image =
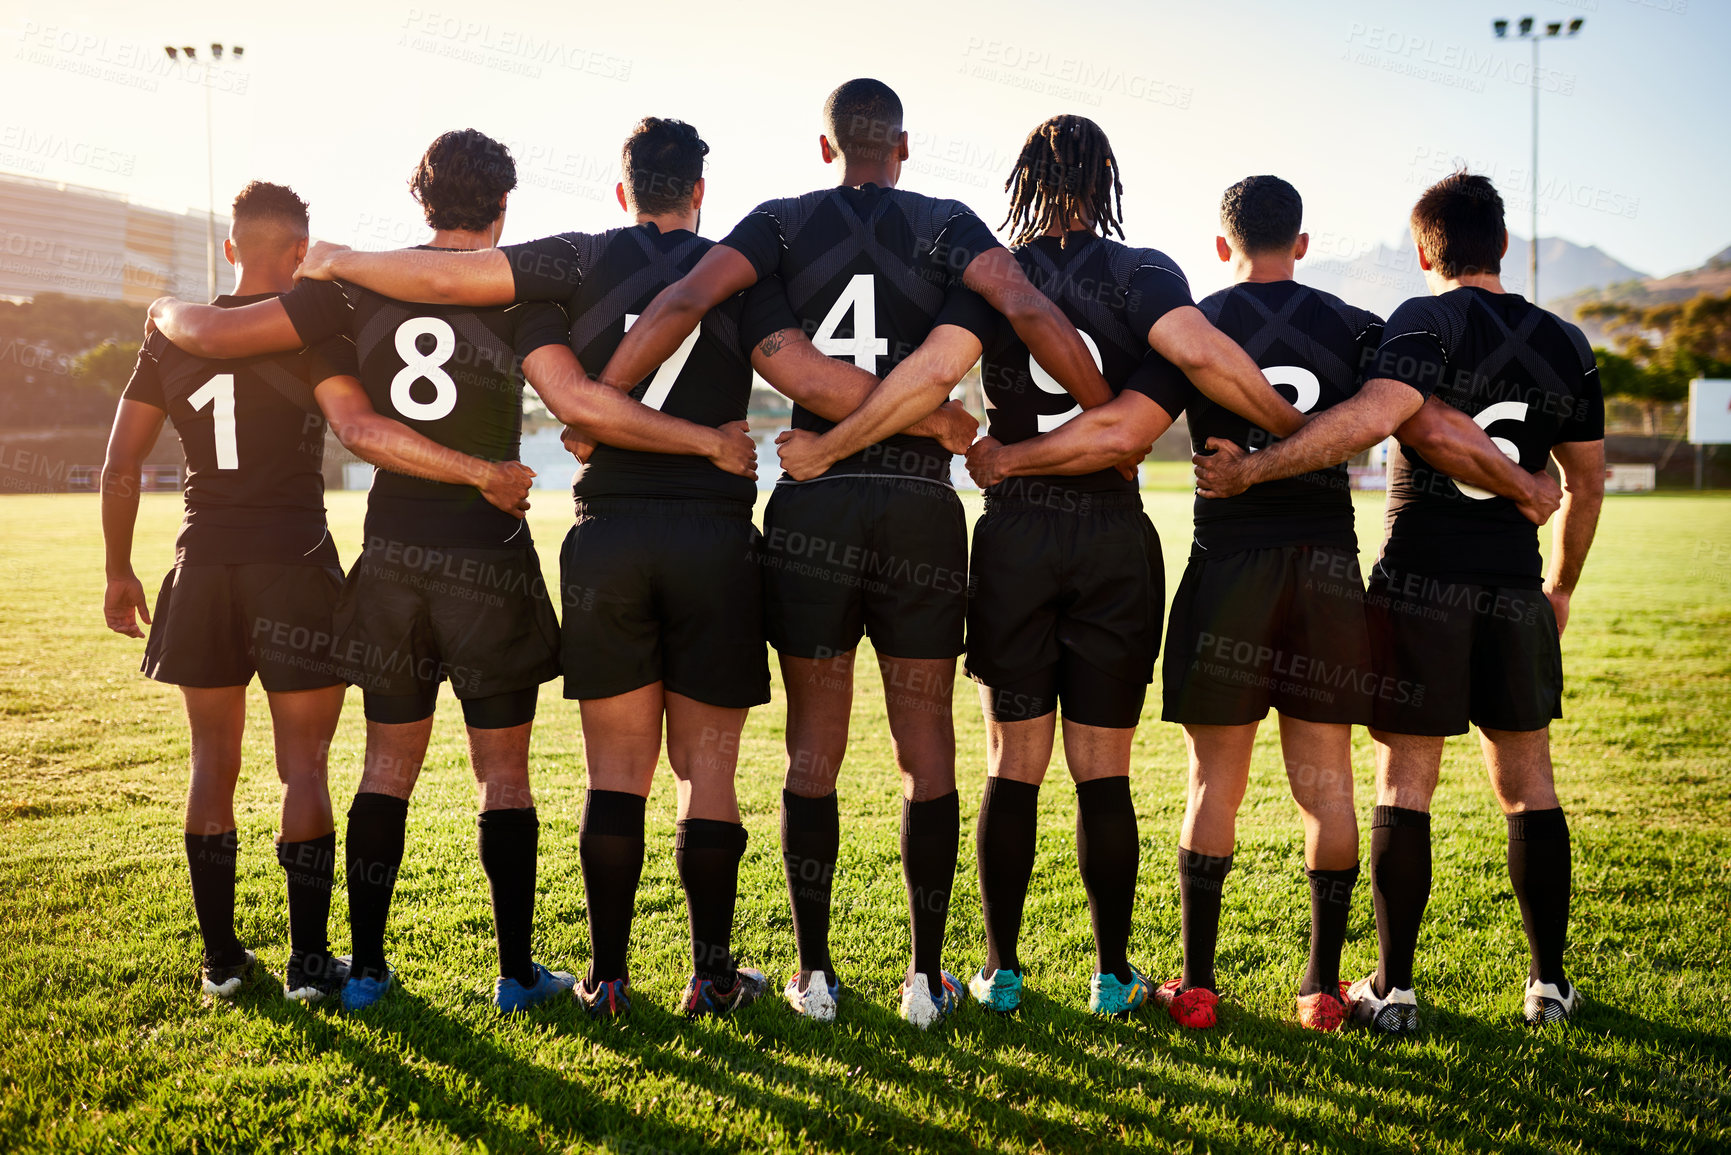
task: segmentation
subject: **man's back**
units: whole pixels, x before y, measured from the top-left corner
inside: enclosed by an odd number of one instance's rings
[[[565,314],[558,307],[541,303],[486,309],[404,303],[344,282],[303,281],[282,303],[304,340],[339,331],[353,336],[362,384],[375,408],[446,448],[489,461],[515,460],[521,432],[522,360],[534,349],[566,340]],[[487,503],[473,487],[433,481],[378,470],[368,499],[367,536],[472,547],[529,543],[527,523]]]
[[[1597,440],[1603,437],[1603,401],[1592,349],[1578,328],[1516,295],[1463,286],[1442,295],[1408,300],[1389,318],[1383,343],[1367,376],[1389,376],[1406,382],[1474,418],[1500,448],[1531,473],[1545,468],[1552,448],[1560,442]],[[1384,562],[1391,568],[1459,581],[1538,587],[1541,574],[1537,530],[1511,500],[1459,485],[1412,449],[1401,445],[1392,459]]]

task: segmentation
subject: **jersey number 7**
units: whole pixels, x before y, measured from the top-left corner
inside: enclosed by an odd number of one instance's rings
[[[641,403],[655,410],[661,410],[692,352],[701,330],[701,321],[685,338],[673,353],[651,373]],[[625,317],[625,330],[629,331],[640,315],[627,313]]]

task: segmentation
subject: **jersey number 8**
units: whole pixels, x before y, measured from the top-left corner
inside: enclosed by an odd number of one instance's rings
[[[443,368],[454,353],[456,344],[454,331],[448,322],[439,317],[415,317],[403,322],[396,331],[394,345],[405,366],[392,378],[390,396],[392,404],[401,415],[414,420],[435,421],[444,418],[454,410],[457,399],[457,384]],[[426,380],[434,386],[435,392],[431,401],[418,401],[413,395],[413,385],[418,380]],[[434,337],[434,349],[426,355],[420,352],[417,342],[425,334]]]

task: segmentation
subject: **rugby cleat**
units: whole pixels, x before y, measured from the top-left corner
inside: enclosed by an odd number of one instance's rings
[[[218,998],[226,999],[236,995],[256,964],[256,955],[251,950],[243,950],[244,957],[240,962],[226,966],[211,966],[207,959],[201,963],[200,975],[201,989],[204,994]]]
[[[517,979],[500,976],[496,981],[493,1002],[500,1012],[508,1014],[524,1011],[571,991],[576,984],[575,976],[568,972],[553,971],[539,963],[531,963],[536,981],[526,988]]]
[[[1300,995],[1297,999],[1297,1017],[1301,1027],[1322,1032],[1332,1032],[1338,1030],[1347,1017],[1350,1008],[1349,997],[1349,986],[1344,980],[1338,983],[1338,993],[1327,990],[1308,995]]]
[[[739,967],[731,988],[723,988],[714,982],[694,975],[689,981],[682,999],[682,1007],[690,1018],[705,1015],[726,1015],[755,1001],[768,989],[767,977],[755,968]]]
[[[1148,998],[1150,991],[1148,979],[1132,965],[1130,981],[1122,982],[1112,973],[1096,973],[1090,981],[1089,1009],[1092,1013],[1116,1017],[1127,1017],[1142,1007]]]
[[[1180,990],[1182,979],[1173,979],[1166,982],[1154,992],[1154,997],[1167,1011],[1170,1017],[1181,1026],[1190,1029],[1207,1029],[1216,1026],[1216,1009],[1219,1001],[1217,993],[1204,987],[1193,987],[1187,990]]]
[[[1535,1027],[1569,1021],[1581,998],[1579,989],[1565,979],[1563,984],[1569,987],[1565,995],[1556,984],[1529,980],[1525,993],[1524,1013],[1527,1024]]]
[[[290,1001],[313,1004],[341,991],[348,977],[348,966],[345,961],[326,954],[304,957],[291,953],[284,979],[284,996]]]
[[[824,970],[814,970],[808,974],[805,990],[800,988],[801,973],[797,972],[790,978],[783,991],[784,998],[800,1015],[815,1022],[829,1023],[835,1020],[840,992],[840,980],[829,977]]]
[[[592,1018],[617,1018],[629,1015],[632,1005],[628,981],[625,977],[612,980],[600,981],[591,986],[587,980],[580,981],[573,986],[573,994]]]
[[[1022,973],[1006,968],[999,968],[990,975],[982,968],[968,981],[968,993],[985,1009],[994,1013],[1007,1014],[1015,1011],[1020,1007],[1023,981]]]
[[[926,1029],[939,1020],[953,1013],[966,998],[966,992],[952,975],[944,971],[940,973],[940,994],[935,1000],[932,995],[929,982],[924,975],[916,974],[904,982],[901,989],[901,1014],[906,1021],[921,1029]]]
[[[378,1003],[395,983],[394,973],[387,967],[381,976],[358,975],[353,971],[352,958],[345,956],[336,960],[350,972],[340,992],[341,1006],[346,1011],[359,1011]]]
[[[1386,996],[1380,997],[1375,994],[1373,973],[1352,984],[1347,993],[1350,1017],[1353,1022],[1371,1027],[1382,1032],[1394,1034],[1417,1032],[1419,1026],[1418,1008],[1415,991],[1411,989],[1391,988]]]

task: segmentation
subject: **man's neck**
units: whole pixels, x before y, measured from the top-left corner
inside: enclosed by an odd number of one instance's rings
[[[855,187],[871,184],[884,188],[895,188],[896,176],[887,164],[874,162],[857,164],[849,163],[845,164],[840,182],[842,186]]]
[[[1043,236],[1066,238],[1071,234],[1080,232],[1092,234],[1094,230],[1093,222],[1082,216],[1073,216],[1066,224],[1061,227],[1055,224],[1044,230]]]
[[[1434,295],[1439,295],[1463,287],[1479,288],[1502,295],[1506,292],[1500,280],[1500,274],[1487,273],[1485,274],[1468,274],[1452,278],[1438,277]]]
[[[1289,253],[1283,256],[1269,255],[1248,256],[1243,254],[1234,254],[1233,270],[1235,283],[1268,283],[1294,280],[1296,259]]]
[[[644,212],[637,212],[634,217],[637,225],[653,224],[662,234],[678,231],[697,232],[699,220],[698,214],[695,210],[682,213],[653,214]]]
[[[495,248],[497,238],[494,228],[490,226],[482,230],[441,229],[435,231],[433,238],[428,243],[429,247],[460,250],[477,250]]]
[[[236,266],[237,278],[232,295],[243,296],[289,292],[293,287],[292,270],[284,271],[251,270],[243,264]]]

